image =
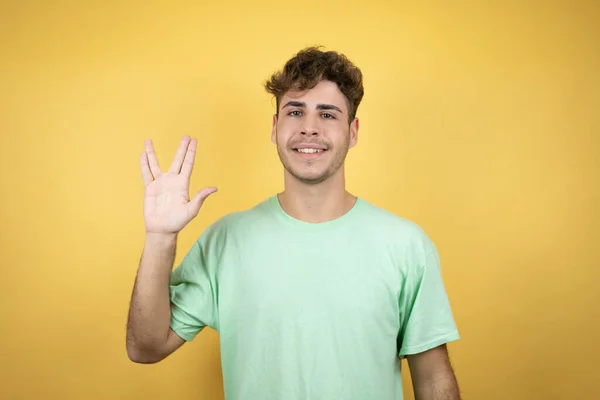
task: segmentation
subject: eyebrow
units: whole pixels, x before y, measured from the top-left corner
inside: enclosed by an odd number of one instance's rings
[[[316,109],[319,110],[334,110],[339,112],[339,113],[343,114],[343,111],[338,107],[334,105],[330,104],[317,104]],[[289,106],[290,107],[296,107],[305,108],[307,107],[305,102],[293,101],[289,101],[284,106],[283,104],[282,109]]]

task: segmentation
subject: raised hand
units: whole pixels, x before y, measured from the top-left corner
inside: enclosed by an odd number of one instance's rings
[[[214,187],[207,187],[197,192],[190,201],[189,194],[190,177],[194,165],[197,141],[184,135],[168,172],[161,172],[151,140],[145,140],[145,150],[140,156],[141,171],[145,187],[144,204],[144,214],[146,233],[177,234],[194,218],[198,215],[200,209],[206,198],[218,189]]]

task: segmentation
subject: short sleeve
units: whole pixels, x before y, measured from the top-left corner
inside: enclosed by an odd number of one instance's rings
[[[218,331],[218,303],[217,298],[218,290],[217,273],[224,233],[220,225],[215,223],[205,230],[202,235],[198,238],[181,262],[171,273],[170,284],[171,317],[170,326],[175,333],[186,341],[190,341],[207,326]]]
[[[432,243],[427,242],[422,251],[422,256],[414,256],[413,265],[409,267],[399,301],[401,327],[398,339],[399,345],[399,355],[402,359],[407,355],[424,352],[438,346],[460,338],[442,278],[438,253]]]

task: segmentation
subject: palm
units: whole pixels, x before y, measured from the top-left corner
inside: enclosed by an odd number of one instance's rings
[[[166,230],[169,232],[179,232],[185,225],[185,223],[193,218],[190,214],[187,204],[189,203],[188,188],[187,182],[179,175],[164,174],[157,179],[151,182],[147,187],[144,202],[144,215],[146,222],[146,230],[151,231]]]
[[[142,174],[144,179],[145,188],[144,207],[144,217],[147,232],[160,233],[176,233],[182,230],[197,214],[203,202],[217,188],[205,188],[199,192],[190,201],[189,192],[190,177],[194,162],[196,145],[196,141],[186,136],[182,140],[169,171],[164,173],[160,171],[151,141],[146,141],[146,151],[142,154],[141,161]]]

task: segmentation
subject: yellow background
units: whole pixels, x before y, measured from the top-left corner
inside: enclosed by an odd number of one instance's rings
[[[422,226],[439,247],[445,280],[463,340],[449,346],[465,399],[598,399],[599,320],[598,261],[600,122],[600,6],[594,1],[532,2],[389,2],[379,1],[259,2],[139,2],[23,1],[3,2],[0,7],[1,256],[0,397],[4,399],[223,399],[217,335],[209,329],[159,365],[135,365],[126,358],[124,335],[129,298],[143,242],[142,183],[137,160],[145,138],[153,138],[162,167],[167,167],[183,133],[199,138],[198,158],[192,181],[192,191],[211,184],[221,188],[180,236],[178,262],[201,231],[222,214],[249,207],[281,189],[282,169],[269,137],[273,102],[261,87],[263,80],[303,46],[317,44],[346,53],[364,71],[366,93],[358,115],[361,121],[358,146],[350,152],[347,165],[349,190]],[[409,374],[405,371],[406,399],[412,399]]]

